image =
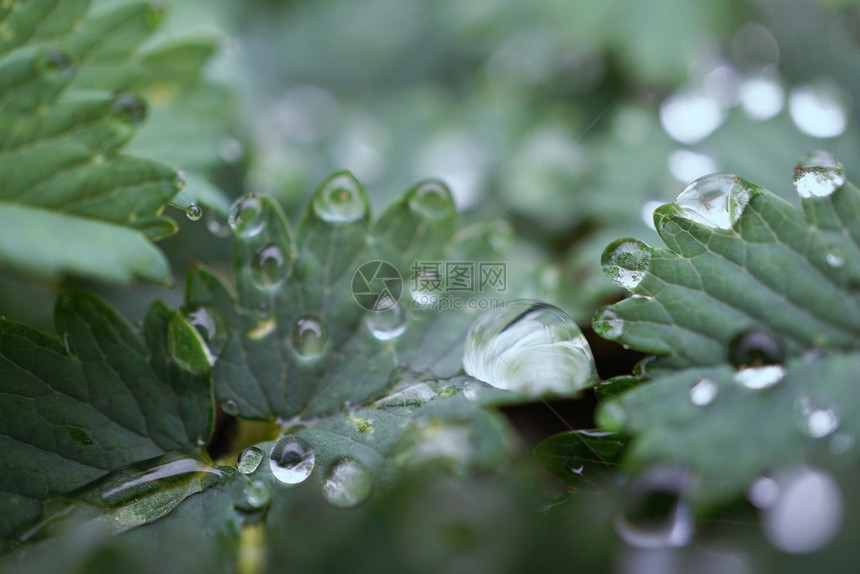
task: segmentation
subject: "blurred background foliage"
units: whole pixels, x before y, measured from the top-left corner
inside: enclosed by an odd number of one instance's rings
[[[860,179],[860,137],[855,120],[860,96],[860,4],[854,0],[619,0],[453,1],[333,0],[326,2],[259,0],[177,0],[168,3],[161,40],[199,35],[217,40],[218,48],[200,80],[177,77],[186,90],[150,92],[151,116],[129,150],[170,157],[177,167],[197,173],[233,198],[249,192],[273,194],[295,219],[311,190],[332,171],[349,168],[366,186],[376,212],[419,179],[435,176],[447,182],[466,221],[506,221],[514,230],[508,273],[531,277],[521,294],[556,302],[586,326],[595,307],[622,295],[600,271],[600,253],[611,240],[624,235],[656,242],[650,212],[676,196],[691,180],[715,170],[735,173],[797,203],[791,183],[792,165],[805,152],[824,147],[843,161],[849,178]],[[284,514],[287,544],[272,546],[271,562],[298,560],[299,569],[374,569],[383,555],[406,568],[424,551],[429,563],[461,571],[515,571],[529,563],[549,572],[560,566],[624,572],[803,572],[815,561],[839,572],[851,565],[851,524],[856,524],[860,506],[847,482],[846,529],[831,548],[798,561],[769,549],[757,527],[753,508],[745,502],[686,549],[641,550],[608,541],[613,501],[568,492],[545,476],[524,481],[520,472],[508,478],[481,478],[472,482],[407,485],[349,515],[338,509],[307,509],[307,500],[271,510]],[[180,218],[180,233],[159,243],[171,261],[176,285],[113,287],[71,277],[64,283],[94,287],[132,318],[140,318],[154,297],[180,306],[182,280],[191,262],[202,261],[229,275],[231,245],[217,200],[199,222]],[[49,329],[55,283],[34,290],[31,283],[5,277],[0,286],[0,314]],[[511,552],[510,563],[500,567],[500,548]],[[608,491],[620,490],[613,478]]]

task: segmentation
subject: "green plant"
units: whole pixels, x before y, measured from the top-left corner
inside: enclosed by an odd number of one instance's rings
[[[662,11],[627,0],[606,5],[548,0],[523,6],[377,2],[289,3],[176,2],[167,9],[139,0],[0,1],[0,509],[0,563],[4,572],[76,572],[453,571],[633,571],[664,559],[666,571],[796,571],[850,568],[860,503],[855,493],[860,262],[860,191],[854,186],[858,136],[845,101],[860,92],[847,71],[860,60],[850,27],[860,20],[851,2],[793,3],[782,14],[750,2],[668,2]],[[740,88],[777,77],[791,88],[794,107],[820,96],[835,127],[805,127],[795,108],[750,109]],[[830,33],[830,47],[811,49],[812,76],[787,37]],[[670,115],[694,103],[712,123],[685,133]],[[695,52],[710,34],[725,52]],[[199,20],[235,35],[186,29]],[[744,174],[698,176],[721,165]]]

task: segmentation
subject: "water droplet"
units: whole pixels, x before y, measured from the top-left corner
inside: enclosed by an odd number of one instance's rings
[[[839,252],[834,250],[827,253],[825,257],[826,262],[832,267],[836,268],[840,268],[844,266],[845,262],[844,258]]]
[[[711,174],[698,179],[687,186],[676,198],[675,204],[683,210],[688,218],[712,228],[731,229],[733,224],[740,218],[749,200],[749,190],[746,184],[735,175],[727,174]]]
[[[286,484],[298,484],[307,479],[313,471],[315,463],[315,454],[308,443],[299,437],[290,435],[280,438],[271,450],[269,457],[270,469],[277,480]]]
[[[766,508],[771,506],[779,499],[779,486],[776,481],[769,477],[765,476],[760,476],[753,481],[747,491],[747,497],[751,504],[759,508]]]
[[[121,506],[154,492],[174,481],[179,477],[191,474],[203,473],[221,476],[221,471],[199,460],[183,457],[178,459],[176,454],[168,454],[111,473],[98,481],[100,485],[99,491],[103,503],[111,507]]]
[[[794,169],[793,180],[796,191],[802,198],[825,197],[830,195],[845,184],[846,179],[843,165],[833,156],[827,152],[818,150],[801,157]]]
[[[227,414],[231,416],[237,416],[239,413],[239,409],[238,405],[236,401],[232,399],[229,399],[221,403],[222,410]]]
[[[814,552],[823,548],[836,536],[842,524],[843,510],[842,494],[837,484],[830,475],[822,471],[806,467],[802,467],[785,473],[778,477],[779,495],[777,500],[762,510],[762,527],[765,535],[776,548],[789,553],[802,554]]]
[[[307,359],[316,358],[324,352],[329,338],[328,330],[322,321],[312,316],[305,316],[297,320],[294,324],[290,334],[290,340],[293,348],[298,355]]]
[[[483,383],[469,380],[465,382],[463,386],[463,396],[470,401],[476,401],[480,399],[486,387]]]
[[[228,216],[228,223],[238,237],[243,238],[249,238],[258,235],[264,228],[266,224],[264,209],[261,200],[255,195],[248,195],[236,201],[232,206]]]
[[[446,186],[439,182],[434,181],[430,181],[421,184],[412,190],[408,201],[410,209],[414,212],[429,219],[437,219],[454,213],[453,201],[450,193]]]
[[[740,369],[735,373],[734,378],[736,382],[749,389],[758,390],[771,387],[781,382],[785,374],[785,369],[780,365],[768,365],[757,367],[748,367]]]
[[[593,322],[595,330],[601,337],[612,340],[618,340],[623,334],[624,326],[624,322],[613,308],[609,307],[605,307],[596,315]]]
[[[764,331],[756,329],[751,329],[738,335],[730,341],[728,348],[728,361],[737,368],[734,378],[740,384],[748,388],[757,390],[771,387],[779,383],[785,375],[785,369],[781,364],[785,357],[785,353],[780,341],[770,334]]]
[[[313,212],[322,220],[331,223],[352,222],[361,219],[368,211],[368,206],[360,185],[352,175],[347,173],[340,173],[331,178],[316,192],[312,201]]]
[[[675,548],[687,545],[692,540],[694,525],[691,509],[683,498],[683,493],[689,481],[687,473],[677,468],[656,468],[631,483],[627,493],[624,512],[615,517],[613,524],[616,533],[628,544],[636,548],[656,549]]]
[[[288,272],[288,262],[283,250],[277,244],[271,243],[258,249],[253,256],[250,266],[250,277],[253,284],[258,288],[262,290],[267,290],[274,289],[281,285],[286,277]]]
[[[191,204],[186,211],[186,216],[189,220],[194,221],[200,220],[203,215],[204,211],[201,207],[196,204]]]
[[[798,401],[797,407],[802,419],[805,429],[812,438],[819,438],[827,436],[836,431],[840,424],[840,419],[836,411],[832,408],[821,407],[813,405],[809,396]]]
[[[676,94],[668,98],[661,103],[659,111],[660,122],[666,132],[673,138],[681,143],[690,144],[697,143],[709,135],[721,125],[725,118],[725,111],[717,99],[701,93],[690,92]]]
[[[276,331],[276,321],[272,318],[263,318],[258,321],[257,325],[246,333],[247,337],[253,340],[261,340]],[[260,307],[260,313],[263,314],[267,311],[268,307]]]
[[[183,313],[189,323],[197,329],[207,346],[211,355],[216,356],[221,352],[228,338],[228,332],[226,320],[218,308],[210,304],[200,304],[198,305],[192,305],[184,308]]]
[[[616,285],[631,290],[637,287],[645,277],[651,258],[651,248],[644,243],[634,239],[621,239],[614,242],[607,247],[603,254],[601,263],[604,271]]]
[[[409,406],[416,407],[421,406],[434,399],[439,395],[426,383],[417,383],[394,393],[375,402],[374,406],[378,408],[401,407]]]
[[[829,138],[841,135],[847,127],[847,97],[842,89],[834,83],[822,81],[815,84],[795,86],[790,92],[788,106],[790,116],[797,127],[805,133],[811,136],[821,138]]]
[[[237,459],[237,469],[244,474],[250,474],[256,471],[265,456],[263,451],[257,447],[253,446],[247,448],[240,452]]]
[[[489,310],[476,320],[467,333],[463,363],[466,373],[499,389],[540,393],[549,391],[565,393],[586,387],[594,377],[593,358],[588,344],[576,324],[561,310],[550,305],[528,301],[512,301],[505,308]]]
[[[331,504],[341,507],[350,507],[355,506],[369,497],[373,488],[373,483],[369,472],[361,462],[351,458],[343,458],[332,465],[322,484],[323,495]]]
[[[407,325],[405,315],[400,306],[395,304],[389,308],[382,311],[371,312],[366,315],[364,320],[367,328],[375,338],[381,341],[387,341],[398,337],[405,332]]]
[[[59,50],[50,50],[39,58],[36,63],[36,67],[43,76],[53,76],[60,77],[70,75],[74,70],[74,65],[71,56],[64,52]]]
[[[70,336],[68,332],[64,332],[66,333],[63,333],[63,343],[66,351],[69,355],[73,355],[72,348],[70,342]]]
[[[142,124],[146,118],[148,110],[146,101],[141,97],[132,93],[121,93],[114,98],[111,105],[113,114],[122,121],[135,126]]]
[[[271,499],[272,491],[270,484],[261,479],[251,479],[246,485],[244,489],[245,500],[248,506],[255,509],[263,508],[269,504]]]
[[[690,391],[690,399],[693,405],[698,406],[706,406],[713,402],[719,391],[717,383],[707,377],[701,379],[693,385]]]

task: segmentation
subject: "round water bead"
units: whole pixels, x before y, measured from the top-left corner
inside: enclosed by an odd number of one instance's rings
[[[297,436],[289,435],[278,440],[269,452],[269,463],[273,476],[282,483],[289,484],[298,484],[307,479],[313,471],[315,463],[315,454],[308,443]]]

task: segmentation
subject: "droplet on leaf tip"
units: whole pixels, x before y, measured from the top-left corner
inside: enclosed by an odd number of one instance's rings
[[[846,180],[843,164],[827,151],[818,150],[805,155],[798,162],[794,169],[793,180],[794,186],[798,194],[805,199],[816,197],[827,197],[845,184]]]
[[[341,173],[326,181],[323,185],[314,195],[312,202],[312,207],[316,216],[323,221],[330,223],[344,223],[356,221],[364,217],[368,210],[367,202],[364,197],[359,183],[351,174]]]
[[[186,216],[189,220],[194,221],[200,220],[204,212],[203,208],[195,204],[191,204],[186,210]]]
[[[687,218],[714,229],[721,229],[730,230],[741,216],[750,199],[750,195],[746,184],[735,175],[729,174],[710,174],[693,181],[677,196],[675,203],[682,211]]]
[[[621,239],[614,242],[607,247],[602,257],[602,266],[604,271],[616,285],[629,290],[635,289],[641,282],[647,273],[651,258],[651,248],[644,243],[634,239]]]
[[[239,199],[233,205],[228,216],[228,223],[238,238],[246,239],[258,235],[264,228],[266,224],[266,220],[262,202],[258,196],[252,194]]]

